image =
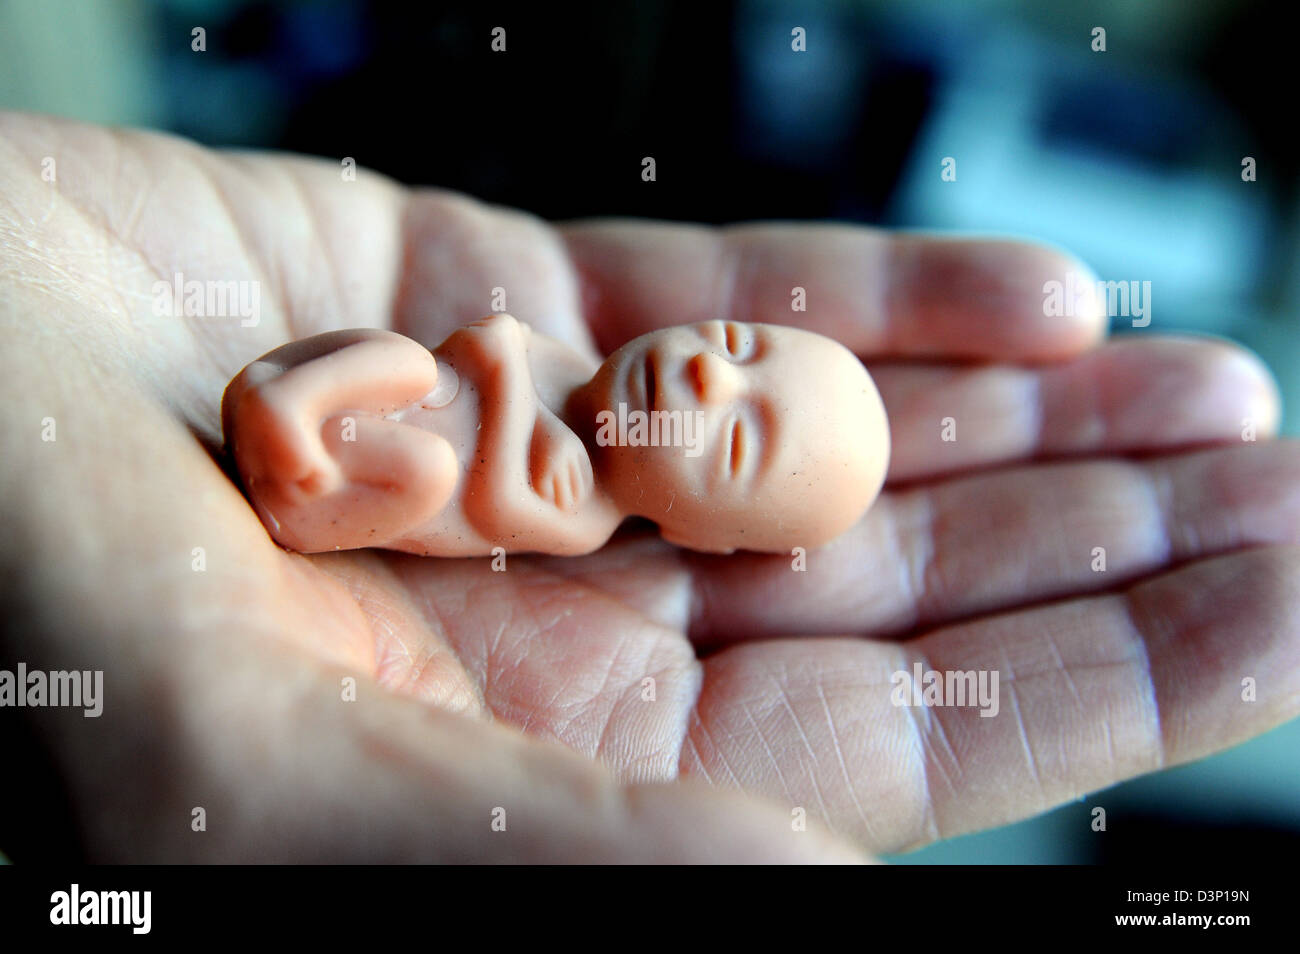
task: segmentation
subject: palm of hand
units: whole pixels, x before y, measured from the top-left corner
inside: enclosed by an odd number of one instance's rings
[[[1026,816],[1124,778],[1213,751],[1268,729],[1300,709],[1300,624],[1288,617],[1300,574],[1296,445],[1263,440],[1276,422],[1276,397],[1252,366],[1224,345],[1162,338],[1091,346],[1102,319],[1043,317],[1040,286],[1069,262],[1032,246],[889,238],[854,228],[707,230],[594,223],[557,232],[534,220],[440,193],[409,194],[374,178],[345,183],[328,162],[216,156],[174,141],[8,117],[0,128],[6,163],[0,276],[27,331],[42,314],[42,349],[57,348],[58,377],[15,370],[36,407],[58,407],[60,453],[21,466],[33,567],[57,565],[77,538],[72,577],[29,574],[33,601],[58,601],[65,615],[36,627],[51,658],[99,659],[117,695],[103,734],[79,750],[78,794],[129,821],[116,827],[83,818],[95,852],[139,857],[630,858],[827,858],[902,848]],[[495,285],[537,329],[594,354],[649,328],[728,313],[737,319],[795,324],[789,288],[799,285],[815,303],[808,324],[864,353],[890,410],[896,450],[885,495],[855,531],[805,558],[690,555],[646,534],[626,533],[592,557],[449,561],[370,552],[304,557],[276,548],[227,477],[192,438],[218,443],[220,391],[242,364],[288,339],[344,326],[391,327],[431,345],[486,309]],[[1001,711],[893,706],[891,672],[925,668],[1000,671]],[[261,321],[152,314],[153,283],[184,279],[261,282]],[[106,790],[125,758],[148,760],[153,772]],[[222,824],[201,841],[184,824],[198,804]],[[1065,361],[1038,368],[960,363],[970,357]],[[1270,674],[1257,702],[1240,701],[1240,680]],[[99,492],[68,501],[86,472],[105,474]],[[42,155],[59,157],[58,186],[38,179]],[[1262,440],[1240,440],[1241,418],[1253,417]],[[942,418],[953,416],[958,440],[942,440]]]

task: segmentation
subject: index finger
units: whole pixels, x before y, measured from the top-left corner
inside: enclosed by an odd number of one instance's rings
[[[1096,289],[1096,276],[1080,261],[1051,247],[1022,241],[896,233],[852,225],[768,223],[720,227],[655,222],[597,221],[559,226],[581,282],[584,314],[603,351],[658,327],[716,318],[799,326],[839,340],[860,355],[1025,360],[1059,359],[1084,351],[1104,337],[1107,319],[1096,294],[1075,299],[1072,290]],[[1061,282],[1061,308],[1049,307],[1047,282]]]

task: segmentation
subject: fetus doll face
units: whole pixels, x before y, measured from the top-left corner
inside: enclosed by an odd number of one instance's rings
[[[668,541],[697,550],[721,552],[743,549],[771,552],[817,546],[837,536],[860,518],[882,486],[889,455],[888,427],[881,399],[865,368],[849,350],[831,339],[798,328],[717,320],[659,330],[633,340],[610,356],[580,396],[581,413],[615,412],[651,420],[660,411],[659,447],[619,423],[598,434],[592,457],[601,482],[623,511],[655,520]],[[681,412],[682,424],[668,426],[670,412]]]

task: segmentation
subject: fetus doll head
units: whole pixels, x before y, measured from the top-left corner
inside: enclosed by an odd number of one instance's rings
[[[575,413],[601,415],[592,453],[596,479],[623,512],[655,520],[666,540],[693,550],[787,552],[795,546],[815,547],[832,539],[857,522],[882,487],[889,456],[889,432],[882,401],[866,369],[846,347],[821,335],[795,328],[717,320],[662,329],[634,339],[610,355],[590,382],[575,394]],[[623,416],[648,424],[643,434],[622,425]],[[656,442],[655,413],[660,423]]]

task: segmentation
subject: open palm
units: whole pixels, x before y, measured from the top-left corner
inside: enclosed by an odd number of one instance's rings
[[[92,855],[119,859],[838,860],[900,849],[1024,817],[1116,781],[1213,752],[1266,730],[1300,712],[1300,452],[1276,440],[1277,397],[1259,363],[1226,343],[1148,335],[1102,344],[1103,316],[1045,317],[1042,284],[1078,267],[1060,252],[1020,243],[889,235],[855,227],[776,225],[728,229],[619,221],[553,226],[449,193],[407,190],[363,172],[353,182],[329,161],[211,152],[179,140],[8,114],[0,120],[0,308],[4,322],[4,557],[21,617],[4,649],[33,667],[105,670],[104,717],[44,711],[33,722],[56,754]],[[246,362],[291,339],[342,327],[389,327],[433,346],[461,323],[504,309],[594,357],[651,328],[717,317],[802,325],[844,341],[868,362],[890,413],[894,453],[885,494],[854,531],[805,557],[692,555],[634,527],[590,557],[447,561],[368,551],[306,557],[278,549],[221,467],[219,402],[224,385]],[[895,707],[889,675],[919,662],[930,670],[997,670],[1001,709]],[[260,282],[260,320],[155,315],[153,283],[183,280]]]

